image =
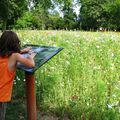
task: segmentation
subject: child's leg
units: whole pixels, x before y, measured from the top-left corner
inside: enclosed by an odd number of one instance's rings
[[[4,102],[0,102],[0,120],[5,120],[5,115],[6,111],[7,103]]]

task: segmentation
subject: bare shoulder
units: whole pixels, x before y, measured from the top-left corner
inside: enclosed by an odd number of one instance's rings
[[[14,53],[9,57],[13,58],[17,58],[20,54],[18,53]]]
[[[14,53],[9,57],[8,66],[9,70],[11,71],[15,70],[16,67],[17,57],[19,54],[20,53]]]
[[[20,58],[18,57],[22,55],[19,53],[13,53],[9,58],[10,60],[17,61],[17,59]]]

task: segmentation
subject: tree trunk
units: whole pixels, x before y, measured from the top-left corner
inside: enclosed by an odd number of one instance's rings
[[[1,30],[5,31],[7,26],[7,19],[6,19],[4,20],[3,21],[3,29]]]
[[[42,22],[42,30],[45,30],[45,24],[46,23]]]

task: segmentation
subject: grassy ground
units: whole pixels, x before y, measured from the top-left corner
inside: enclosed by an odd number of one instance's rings
[[[64,50],[39,69],[35,74],[36,76],[36,87],[37,107],[43,112],[40,114],[45,115],[42,113],[48,113],[46,116],[50,117],[51,115],[55,117],[56,120],[59,118],[61,120],[65,118],[68,118],[72,120],[81,120],[81,116],[84,114],[87,120],[119,120],[120,118],[119,112],[120,112],[120,80],[120,33],[106,32],[95,32],[63,31],[16,31],[21,39],[23,44],[29,43],[34,44],[54,46],[59,46],[64,48]],[[13,97],[15,98],[13,102],[8,109],[8,119],[15,118],[12,120],[21,119],[25,119],[25,108],[24,104],[20,106],[19,102],[14,102],[19,98],[25,98],[25,93],[23,88],[25,88],[24,83],[24,77],[23,73],[18,72],[17,76],[14,83],[14,90]],[[15,117],[12,117],[14,113]],[[16,110],[17,107],[18,113]]]
[[[7,104],[6,118],[6,120],[26,120],[27,116],[26,115],[26,107],[25,103],[21,100],[13,100],[13,101]]]

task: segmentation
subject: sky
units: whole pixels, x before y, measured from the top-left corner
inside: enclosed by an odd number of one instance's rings
[[[80,10],[81,6],[77,4],[76,5],[74,1],[73,3],[73,7],[74,5],[73,9],[77,16],[79,15]],[[60,15],[60,17],[63,17],[63,14],[60,10],[58,6],[57,5],[55,9]]]
[[[77,4],[77,0],[73,0],[73,4],[72,2],[73,6],[73,9],[77,16],[78,16],[80,11],[81,5]],[[52,0],[51,0],[54,5],[55,5],[55,9],[53,10],[49,10],[49,12],[51,12],[55,10],[56,11],[60,14],[60,17],[63,17],[64,16],[62,11],[60,11],[59,6],[56,6]],[[30,8],[34,6],[34,5],[32,1],[31,2],[29,8],[30,9],[32,9]]]
[[[79,5],[75,5],[77,6],[73,8],[75,13],[77,14],[77,17],[79,15],[81,6]]]

